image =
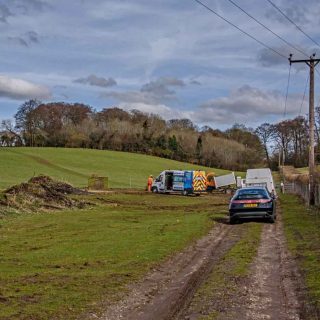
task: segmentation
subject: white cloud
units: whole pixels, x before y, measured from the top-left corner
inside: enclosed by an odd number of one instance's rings
[[[163,104],[154,104],[140,103],[134,102],[136,103],[127,103],[124,102],[119,104],[119,108],[129,111],[135,109],[145,113],[154,114],[160,115],[162,118],[166,120],[178,118],[191,118],[192,116],[192,112],[189,113],[185,111],[177,110],[176,109]]]
[[[118,92],[114,91],[108,92],[101,94],[101,97],[112,98],[121,101],[119,102],[138,103],[149,104],[153,105],[155,104],[159,104],[165,101],[176,100],[176,92],[171,87],[184,87],[185,85],[184,81],[173,77],[162,77],[152,81],[148,82],[141,87],[140,91],[130,91]]]
[[[168,95],[160,89],[161,94],[154,94],[159,92],[157,85],[155,92],[143,91],[108,92],[104,94],[105,97],[112,98],[120,101],[119,107],[126,110],[137,109],[143,112],[157,114],[168,120],[174,118],[188,118],[200,125],[208,124],[216,127],[230,125],[238,123],[254,126],[259,123],[266,122],[273,118],[281,119],[283,117],[285,101],[284,93],[274,90],[263,90],[247,85],[245,85],[230,92],[229,96],[222,96],[210,100],[190,109],[190,108],[177,109],[165,102],[171,101],[165,99]],[[286,113],[286,117],[293,117],[298,115],[301,107],[302,95],[298,94],[289,94],[287,102]],[[306,99],[302,107],[302,113],[305,109]],[[150,84],[158,83],[158,81],[148,83]],[[151,89],[155,86],[151,85]]]
[[[210,123],[231,124],[236,122],[241,123],[261,123],[266,121],[267,117],[277,116],[278,118],[282,116],[284,112],[285,98],[279,91],[264,91],[260,89],[245,85],[231,92],[229,96],[214,99],[202,104],[198,108],[198,112],[195,112],[195,117],[199,123]],[[301,95],[293,94],[288,96],[286,111],[286,116],[296,116],[299,112],[301,104]]]
[[[13,78],[4,75],[0,75],[0,97],[6,97],[12,99],[18,100],[31,99],[33,98],[38,99],[47,99],[51,97],[51,92],[47,87],[40,85],[35,84],[21,79]]]
[[[0,57],[3,62],[3,74],[16,78],[29,79],[53,88],[54,96],[65,94],[73,101],[83,101],[99,109],[105,107],[107,101],[96,96],[102,86],[90,86],[90,82],[97,84],[108,83],[101,79],[87,79],[87,75],[111,74],[115,77],[119,85],[111,92],[102,93],[111,105],[115,100],[123,104],[161,113],[165,116],[178,113],[173,107],[179,105],[179,112],[204,122],[213,121],[216,127],[221,123],[235,121],[257,121],[257,112],[248,111],[263,104],[270,108],[271,119],[267,113],[262,113],[265,121],[276,121],[282,118],[284,99],[283,94],[276,95],[272,90],[285,90],[289,66],[287,59],[278,60],[276,56],[192,1],[158,0],[107,0],[4,0],[5,7],[0,5],[1,41],[9,43],[1,49]],[[263,6],[257,1],[244,1],[241,5],[251,14],[291,43],[312,54],[312,42],[285,21],[279,20],[277,11],[267,4]],[[205,0],[208,4],[228,19],[259,39],[287,56],[291,51],[295,58],[299,58],[298,54],[282,44],[276,37],[259,26],[227,1]],[[317,0],[310,0],[315,6],[310,11],[306,0],[299,0],[291,7],[299,10],[288,12],[288,0],[279,0],[279,6],[294,18],[303,13],[308,15],[298,23],[313,37],[320,41],[317,31],[318,17]],[[306,76],[304,72],[293,72],[289,92],[303,93]],[[228,95],[228,90],[239,87],[248,84],[267,95],[271,92],[270,100],[262,95],[254,96],[253,90],[245,90],[246,94],[238,92]],[[185,87],[161,82],[161,78],[184,79]],[[74,85],[73,80],[80,78],[89,86]],[[65,93],[54,85],[64,85],[69,88]],[[2,100],[1,110],[7,109],[7,102]],[[34,29],[41,37],[26,32]],[[292,67],[307,69],[306,65],[296,65]],[[273,105],[280,109],[280,113],[275,113]],[[0,95],[5,96],[1,88]]]

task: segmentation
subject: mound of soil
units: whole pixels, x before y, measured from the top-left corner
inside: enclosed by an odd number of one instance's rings
[[[78,194],[84,194],[85,192],[66,183],[54,180],[48,176],[40,176],[31,178],[28,182],[14,186],[4,191],[4,204],[8,206],[28,210],[33,210],[41,208],[48,209],[59,209],[75,207],[84,207],[84,202],[70,198],[69,195]]]

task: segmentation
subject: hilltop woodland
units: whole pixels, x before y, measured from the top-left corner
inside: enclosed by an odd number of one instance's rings
[[[143,113],[137,110],[128,112],[118,108],[106,108],[99,112],[86,105],[78,103],[70,104],[62,102],[45,104],[35,100],[29,100],[22,104],[15,115],[15,123],[10,120],[2,120],[2,130],[0,134],[0,146],[62,147],[105,149],[141,153],[213,167],[235,170],[243,170],[247,168],[267,164],[274,168],[278,165],[279,152],[284,155],[286,163],[298,166],[305,166],[307,162],[307,152],[308,130],[307,120],[303,117],[298,117],[292,120],[287,120],[274,124],[265,123],[259,126],[256,130],[237,124],[224,131],[207,127],[199,128],[188,119],[174,119],[166,121],[157,115]],[[320,108],[317,108],[317,124],[320,129]],[[319,145],[319,132],[317,131],[317,140]]]

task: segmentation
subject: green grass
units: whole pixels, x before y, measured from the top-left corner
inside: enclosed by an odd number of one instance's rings
[[[83,210],[73,210],[47,213],[19,214],[2,218],[0,222],[0,319],[76,319],[81,314],[90,310],[98,312],[103,304],[116,300],[125,289],[125,285],[138,279],[157,263],[182,248],[195,239],[206,233],[213,224],[214,213],[226,210],[227,196],[186,197],[145,194],[111,194],[107,195],[89,196],[87,200],[96,204]]]
[[[209,277],[197,291],[190,307],[192,311],[202,315],[199,319],[204,320],[213,320],[218,318],[221,314],[220,310],[225,308],[228,309],[228,305],[225,304],[239,288],[239,282],[247,276],[250,270],[249,267],[256,255],[260,240],[261,233],[263,225],[258,223],[249,223],[244,225],[240,226],[243,230],[236,235],[240,238],[235,241],[235,245],[228,251],[226,253],[214,268]]]
[[[320,307],[320,273],[319,269],[320,261],[320,217],[319,212],[315,209],[307,208],[297,196],[284,194],[286,195],[281,195],[281,205],[285,231],[289,248],[298,262],[307,286],[309,295],[307,303],[313,308],[315,307],[319,313]]]
[[[152,173],[155,177],[162,171],[168,169],[202,169],[206,171],[214,171],[218,175],[228,173],[226,170],[214,169],[161,158],[137,154],[121,152],[101,150],[57,148],[0,148],[0,189],[8,187],[26,180],[35,175],[43,174],[48,175],[60,180],[66,181],[81,187],[87,186],[89,176],[96,174],[109,177],[109,186],[116,188],[141,188],[145,187],[148,175]]]

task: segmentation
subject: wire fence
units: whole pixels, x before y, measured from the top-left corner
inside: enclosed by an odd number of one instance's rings
[[[310,186],[309,183],[298,181],[289,181],[284,177],[283,176],[284,189],[284,193],[295,194],[299,196],[308,204],[309,202],[309,190]],[[316,184],[315,187],[315,206],[320,207],[320,184]]]

